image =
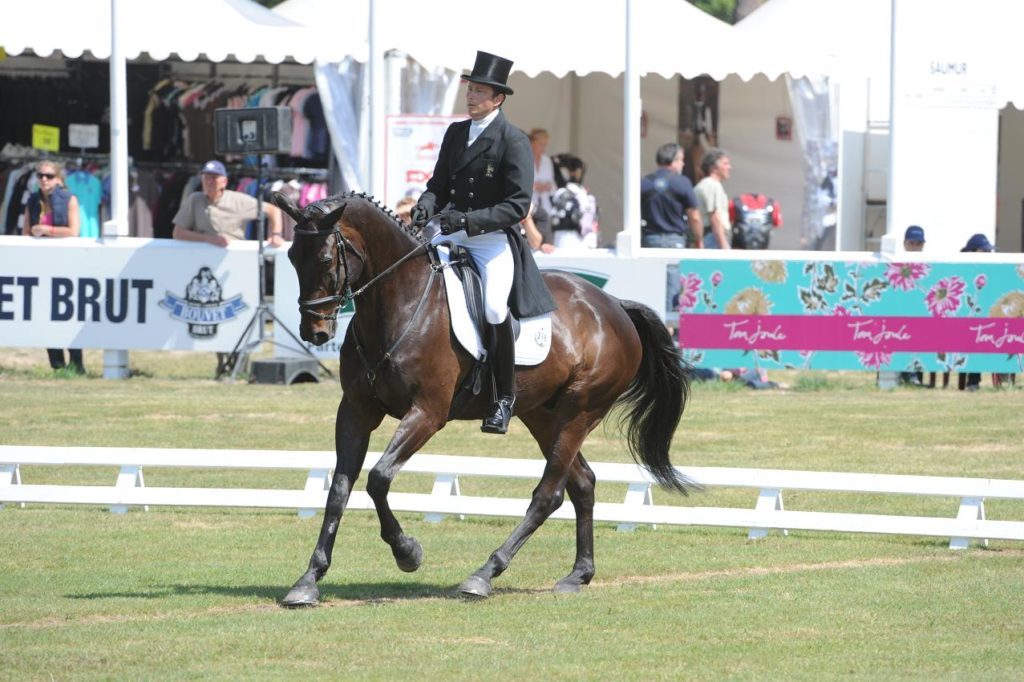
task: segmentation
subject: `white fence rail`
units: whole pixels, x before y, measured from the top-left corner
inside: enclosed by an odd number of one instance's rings
[[[749,528],[750,538],[764,537],[770,529],[854,532],[951,537],[950,549],[967,548],[971,540],[1024,540],[1024,521],[1001,521],[985,519],[985,499],[1024,499],[1024,481],[1014,480],[704,467],[682,467],[678,470],[705,486],[751,488],[759,491],[753,509],[654,505],[651,476],[633,464],[590,463],[599,482],[625,483],[628,487],[623,503],[596,503],[594,520],[616,522],[625,530],[640,524],[692,525]],[[129,506],[169,505],[298,509],[301,516],[312,516],[324,508],[335,456],[327,451],[210,450],[184,449],[0,446],[0,503],[108,504],[113,512],[125,513]],[[426,513],[429,520],[438,520],[445,514],[522,517],[529,500],[461,495],[459,477],[497,477],[539,480],[545,462],[536,460],[417,454],[402,470],[436,476],[431,494],[393,493],[388,497],[393,510]],[[789,490],[920,495],[957,498],[960,502],[955,518],[832,512],[784,511],[783,491]],[[146,487],[143,474],[145,467],[279,469],[308,471],[303,490]],[[21,465],[89,466],[117,466],[120,471],[113,486],[31,484],[22,480]],[[348,509],[373,510],[372,501],[364,491],[353,491]],[[570,519],[575,516],[571,505],[565,503],[552,517]],[[363,469],[373,468],[381,453],[369,453]]]

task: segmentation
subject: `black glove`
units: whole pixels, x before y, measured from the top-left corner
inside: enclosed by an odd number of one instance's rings
[[[468,220],[466,214],[453,210],[447,210],[439,213],[439,225],[441,233],[445,235],[449,235],[460,230],[468,228]]]
[[[426,206],[417,203],[410,212],[411,224],[413,227],[421,229],[425,227],[430,218],[429,212]]]

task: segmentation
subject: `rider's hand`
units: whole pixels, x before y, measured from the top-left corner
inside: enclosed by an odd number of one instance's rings
[[[413,227],[421,229],[425,227],[430,217],[429,212],[425,205],[417,204],[412,209],[410,213],[411,220],[411,224]]]
[[[468,220],[466,214],[453,210],[445,210],[438,215],[441,234],[448,235],[468,227]]]

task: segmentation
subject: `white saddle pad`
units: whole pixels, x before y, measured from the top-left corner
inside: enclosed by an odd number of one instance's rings
[[[452,328],[459,343],[476,358],[484,358],[486,351],[479,333],[471,320],[466,303],[465,292],[461,281],[449,266],[443,269]],[[530,366],[539,364],[547,357],[551,342],[551,313],[520,320],[520,331],[515,346],[515,363],[519,365]],[[449,249],[445,246],[438,246],[437,251],[441,262],[447,266],[449,259]]]

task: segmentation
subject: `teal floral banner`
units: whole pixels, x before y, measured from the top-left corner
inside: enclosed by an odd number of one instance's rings
[[[909,371],[960,371],[1014,373],[1024,370],[1024,265],[1011,263],[879,262],[684,260],[678,264],[678,290],[668,292],[674,309],[679,312],[681,345],[689,362],[702,367],[736,368],[740,367]]]

